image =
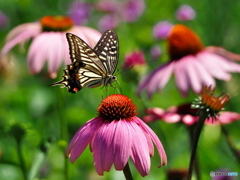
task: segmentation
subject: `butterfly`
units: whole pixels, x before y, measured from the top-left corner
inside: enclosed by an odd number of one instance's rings
[[[113,75],[116,69],[118,61],[119,45],[117,34],[111,30],[105,31],[96,45],[93,49],[85,42],[80,38],[74,34],[68,33],[66,35],[69,46],[70,56],[72,63],[66,66],[64,70],[63,80],[55,83],[51,84],[51,86],[60,85],[65,85],[62,87],[67,87],[69,92],[75,93],[82,89],[83,87],[94,88],[102,85],[105,86],[111,85],[113,81],[117,80],[117,77]]]

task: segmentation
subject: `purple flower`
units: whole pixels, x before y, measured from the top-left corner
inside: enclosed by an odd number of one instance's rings
[[[130,53],[128,53],[125,57],[125,59],[123,63],[123,68],[126,69],[136,66],[144,66],[146,63],[143,52],[141,51],[134,51]]]
[[[188,5],[184,5],[180,6],[176,13],[176,18],[181,21],[185,21],[192,20],[195,18],[196,14],[195,10],[190,6]]]
[[[121,15],[124,21],[129,22],[133,22],[135,21],[142,15],[145,8],[145,4],[143,0],[128,0],[124,2],[123,5],[120,10],[121,11]]]
[[[67,64],[71,63],[69,56],[69,49],[66,37],[66,32],[69,32],[75,34],[83,39],[87,43],[93,48],[101,36],[99,32],[91,28],[82,26],[75,26],[70,18],[61,16],[45,16],[38,22],[28,23],[20,25],[13,29],[8,35],[6,39],[6,43],[2,49],[0,55],[0,59],[10,51],[15,45],[19,44],[23,45],[26,41],[32,39],[31,45],[30,45],[28,53],[28,61],[30,72],[31,74],[39,73],[43,67],[46,61],[48,61],[48,71],[51,78],[55,78],[58,70],[61,65],[63,61]]]
[[[162,65],[153,71],[140,82],[138,89],[137,94],[140,94],[143,90],[147,90],[149,99],[156,90],[161,90],[165,85],[173,73],[175,76],[175,80],[178,88],[183,96],[187,96],[190,89],[193,89],[194,93],[198,93],[202,90],[202,85],[212,85],[212,87],[215,87],[215,78],[226,81],[231,79],[231,72],[240,72],[240,65],[234,62],[229,58],[234,56],[228,53],[224,56],[223,54],[219,55],[219,53],[214,53],[213,48],[205,48],[202,43],[199,37],[190,29],[183,25],[176,25],[172,28],[168,38],[168,50],[170,58],[170,61]]]
[[[163,147],[160,141],[154,132],[140,119],[136,115],[136,108],[129,97],[119,94],[115,94],[109,96],[103,100],[101,104],[98,108],[98,112],[99,116],[88,121],[80,128],[71,141],[67,149],[67,154],[72,163],[82,154],[85,148],[89,145],[93,155],[94,161],[94,165],[98,174],[103,176],[104,170],[108,172],[113,164],[116,170],[123,170],[130,158],[137,169],[142,176],[148,175],[150,168],[150,156],[153,156],[154,152],[153,142],[155,144],[159,153],[161,159],[160,166],[167,165],[167,158]]]
[[[154,60],[159,58],[161,56],[162,52],[161,47],[159,45],[156,45],[152,46],[152,47],[150,51],[151,52],[151,56]]]
[[[114,29],[118,26],[119,22],[119,21],[118,17],[114,14],[108,14],[104,16],[100,19],[100,20],[98,24],[98,26],[101,32],[103,32],[107,30],[108,29]]]
[[[2,29],[6,28],[7,25],[8,27],[9,21],[9,20],[7,16],[1,11],[0,12],[0,29]]]
[[[172,24],[168,21],[161,21],[157,23],[153,28],[153,36],[158,40],[166,39],[168,36],[170,31],[173,26],[173,24]]]
[[[106,12],[113,13],[117,12],[117,10],[119,6],[119,2],[118,2],[114,0],[100,0],[96,5],[97,9],[100,11]]]
[[[89,3],[87,3],[79,1],[76,1],[72,2],[68,11],[69,16],[71,17],[74,22],[74,24],[81,25],[82,25],[86,24],[90,16],[90,8],[91,8]]]

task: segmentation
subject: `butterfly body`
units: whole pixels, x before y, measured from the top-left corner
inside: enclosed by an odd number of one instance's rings
[[[75,93],[82,89],[83,87],[94,88],[102,85],[105,86],[111,85],[117,78],[113,75],[116,69],[118,58],[118,39],[116,33],[108,29],[102,36],[93,50],[87,43],[86,43],[80,38],[73,34],[69,33],[66,34],[69,45],[70,52],[70,56],[72,64],[68,65],[64,70],[63,80],[52,84],[53,85],[64,85],[64,87],[67,87],[69,92]]]

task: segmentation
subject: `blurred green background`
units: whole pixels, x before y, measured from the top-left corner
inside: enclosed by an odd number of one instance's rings
[[[76,94],[68,93],[66,88],[50,87],[51,83],[61,80],[63,65],[56,79],[48,79],[43,72],[37,75],[29,75],[26,56],[29,43],[22,52],[17,46],[13,51],[15,56],[14,64],[9,64],[11,72],[7,74],[1,73],[0,84],[0,180],[24,180],[23,171],[28,173],[29,179],[65,180],[67,175],[69,180],[77,180],[81,179],[92,180],[98,180],[124,179],[123,173],[112,169],[102,177],[98,176],[94,168],[92,155],[88,147],[78,160],[73,165],[63,155],[69,142],[78,129],[87,121],[97,116],[97,109],[106,90],[99,88],[90,89],[84,88]],[[115,30],[119,36],[120,48],[119,68],[121,72],[125,54],[135,50],[143,50],[147,64],[148,72],[152,71],[155,67],[168,60],[165,41],[156,41],[152,34],[152,28],[158,21],[169,20],[175,24],[181,23],[186,25],[192,29],[199,35],[206,46],[210,45],[221,46],[232,52],[240,54],[240,0],[199,0],[195,1],[171,0],[144,1],[146,6],[142,15],[137,21],[130,23],[121,22]],[[135,180],[146,179],[150,180],[165,179],[167,170],[174,168],[188,168],[190,153],[188,133],[185,126],[180,124],[167,124],[161,121],[157,121],[148,124],[159,137],[163,144],[168,157],[168,165],[158,169],[159,159],[157,152],[151,159],[151,169],[149,175],[143,179],[130,162],[130,166]],[[56,0],[0,0],[0,10],[6,14],[9,20],[9,24],[0,30],[0,49],[3,45],[5,37],[10,30],[23,23],[34,22],[46,15],[66,15],[69,6],[72,1]],[[215,126],[205,126],[199,143],[198,156],[202,179],[210,179],[209,172],[221,169],[240,173],[240,166],[227,145],[225,136],[222,135],[220,125]],[[154,107],[168,108],[170,106],[193,101],[196,95],[192,93],[186,98],[182,97],[177,89],[173,77],[161,93],[155,93],[152,99],[148,100],[144,94],[140,98],[136,96],[136,90],[140,77],[128,71],[124,72],[117,75],[123,94],[131,98],[138,107],[138,116],[142,118],[145,114],[145,108]],[[225,90],[231,94],[232,98],[226,109],[240,113],[239,82],[240,74],[233,74],[231,81],[225,82],[217,81],[217,92]],[[196,18],[191,21],[181,22],[176,19],[175,12],[181,4],[189,4],[196,10]],[[240,150],[240,121],[225,125],[236,147]],[[98,19],[105,14],[92,8],[89,21],[86,25],[95,29]],[[155,44],[162,45],[162,57],[155,61],[151,59],[150,48]],[[110,92],[114,94],[114,90],[110,88]],[[93,4],[98,1],[88,1]]]

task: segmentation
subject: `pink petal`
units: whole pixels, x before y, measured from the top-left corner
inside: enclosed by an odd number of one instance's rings
[[[162,118],[166,123],[175,123],[180,121],[181,120],[181,116],[177,113],[167,113],[163,115]]]
[[[228,124],[232,123],[232,122],[240,119],[240,114],[238,113],[227,111],[223,111],[222,113],[221,111],[219,118],[218,116],[217,122],[218,120],[220,124]]]
[[[175,64],[174,70],[175,78],[176,83],[179,89],[183,96],[187,96],[190,86],[190,83],[188,77],[186,68],[186,64],[188,59],[184,58],[177,60]],[[191,56],[190,54],[189,56]]]
[[[20,43],[24,43],[27,40],[31,38],[36,36],[36,35],[40,34],[41,30],[41,27],[39,23],[26,23],[28,24],[23,24],[19,26],[18,26],[11,31],[7,37],[7,41],[2,50],[0,54],[0,56],[4,56],[6,54],[16,45]]]
[[[199,61],[204,67],[213,77],[223,80],[228,80],[232,77],[231,76],[225,68],[225,64],[226,63],[222,64],[222,61],[217,58],[216,57],[216,56],[213,57],[211,53],[207,52],[201,52],[197,54],[197,58]]]
[[[161,90],[165,85],[169,79],[171,75],[173,70],[174,62],[173,62],[163,65],[156,69],[143,79],[140,83],[138,87],[137,95],[138,93],[138,95],[145,89],[146,89],[149,97],[151,97],[153,93],[157,89]]]
[[[35,38],[34,38],[30,46],[28,53],[28,62],[30,71],[32,74],[39,73],[43,67],[43,66],[47,59],[48,50],[49,49],[45,47],[48,46],[48,35],[47,37],[44,33],[39,35]]]
[[[63,42],[63,36],[65,39],[65,34],[60,32],[49,32],[48,34],[47,32],[48,40],[48,46],[45,48],[48,48],[48,68],[49,73],[52,73],[57,72],[62,63],[64,58],[65,58],[65,54],[64,54],[66,46],[62,45],[65,43],[68,43],[64,40]]]
[[[131,132],[133,140],[132,143],[131,155],[130,155],[133,162],[133,163],[141,175],[144,176],[148,175],[149,169],[150,171],[150,162],[149,147],[147,140],[143,131],[136,122],[132,121],[128,122],[131,126]],[[137,117],[135,117],[137,121]]]
[[[184,115],[182,118],[183,123],[185,123],[185,124],[190,126],[191,125],[192,125],[197,122],[198,118],[199,117],[188,115]]]
[[[86,42],[89,46],[93,48],[97,43],[101,36],[101,33],[94,29],[88,27],[80,26],[74,26],[71,30],[70,32],[78,36]]]
[[[94,135],[95,131],[98,129],[102,122],[103,121],[99,118],[93,118],[84,124],[77,132],[72,139],[66,151],[66,152],[70,158],[70,162],[72,162],[72,163],[79,157],[91,140]]]
[[[144,130],[148,135],[149,133],[149,135],[154,143],[155,143],[156,146],[161,159],[161,162],[159,167],[161,166],[165,166],[167,163],[167,157],[164,149],[162,145],[162,144],[157,136],[152,130],[152,129],[147,126],[141,119],[137,118],[137,121],[142,130]]]
[[[115,157],[114,160],[114,165],[116,170],[123,170],[123,169],[126,165],[130,155],[132,145],[132,141],[134,141],[133,137],[132,139],[132,134],[129,132],[131,131],[130,129],[129,122],[124,120],[120,120],[117,125],[118,125],[116,129],[113,145],[114,148],[111,150],[114,150]]]

